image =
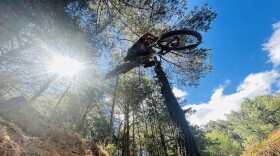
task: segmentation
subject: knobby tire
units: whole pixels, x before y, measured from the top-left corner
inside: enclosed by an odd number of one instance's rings
[[[165,50],[169,50],[170,49],[169,47],[162,44],[165,39],[172,36],[181,35],[188,35],[192,36],[196,38],[197,42],[191,44],[186,46],[175,48],[170,50],[177,50],[192,49],[196,47],[200,44],[202,39],[201,35],[197,31],[187,30],[174,30],[176,31],[171,31],[164,34],[160,36],[160,37],[157,42],[157,43],[161,48]]]

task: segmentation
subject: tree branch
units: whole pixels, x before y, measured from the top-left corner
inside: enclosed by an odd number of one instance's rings
[[[161,57],[163,60],[174,65],[178,67],[182,68],[184,68],[180,66],[162,57]]]
[[[135,6],[134,6],[123,1],[120,0],[118,1],[129,7],[135,8],[137,9],[144,10],[142,9],[146,10],[146,9],[141,7]]]
[[[135,43],[135,41],[123,38],[115,37],[107,37],[110,38],[115,38],[119,40],[123,40]]]
[[[119,17],[118,16],[117,14],[113,12],[116,16],[124,25],[128,27],[130,31],[139,37],[141,36],[139,35],[126,23]],[[112,0],[109,0],[114,8],[115,8],[120,15],[124,16],[120,10],[110,1]],[[106,3],[107,7],[109,7],[108,3]]]

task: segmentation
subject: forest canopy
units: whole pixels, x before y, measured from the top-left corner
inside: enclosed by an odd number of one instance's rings
[[[136,68],[127,73],[111,79],[103,78],[107,72],[122,63],[128,48],[132,46],[142,34],[149,31],[157,35],[174,30],[188,29],[204,33],[211,29],[211,24],[218,14],[207,4],[189,10],[186,0],[149,0],[145,1],[131,0],[52,0],[44,1],[18,0],[14,1],[4,0],[0,2],[0,76],[0,100],[4,101],[15,97],[22,96],[42,115],[52,122],[60,125],[64,128],[78,133],[84,138],[94,141],[105,146],[111,155],[186,155],[191,153],[205,155],[239,155],[253,145],[261,144],[263,140],[274,130],[278,128],[280,119],[279,104],[280,94],[260,96],[254,99],[244,99],[240,110],[227,115],[227,120],[209,122],[205,127],[192,126],[184,118],[194,112],[183,112],[171,90],[174,83],[189,87],[198,86],[201,79],[211,72],[211,47],[206,47],[202,44],[195,48],[180,51],[180,55],[170,53],[159,59],[161,63],[161,68],[157,70]],[[167,96],[171,92],[175,104],[171,105]]]

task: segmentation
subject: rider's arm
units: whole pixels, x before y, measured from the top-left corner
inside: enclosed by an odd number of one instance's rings
[[[148,38],[146,37],[150,36],[154,38],[157,39],[158,37],[154,35],[154,34],[150,32],[147,32],[143,34],[141,38]]]

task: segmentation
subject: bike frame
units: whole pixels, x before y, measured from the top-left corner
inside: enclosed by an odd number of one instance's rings
[[[171,46],[173,47],[168,49],[170,50],[168,51],[163,48],[158,46],[157,41],[159,40],[157,40],[153,42],[154,43],[147,47],[153,47],[159,49],[159,52],[156,52],[154,56],[150,56],[153,57],[157,55],[159,55],[159,56],[167,54],[169,51],[175,49],[179,44],[178,43],[180,42],[178,42],[173,46]],[[175,41],[179,41],[180,39],[179,37],[175,36],[174,36],[171,40],[166,43],[166,45],[168,45]]]
[[[109,78],[120,74],[125,73],[134,68],[147,63],[151,58],[155,58],[158,55],[160,57],[168,53],[174,53],[170,51],[173,50],[179,50],[190,49],[195,47],[199,44],[200,44],[202,38],[200,34],[197,32],[189,30],[177,30],[175,31],[171,31],[161,35],[156,41],[153,41],[151,45],[146,47],[155,48],[157,49],[145,56],[139,56],[136,60],[123,63],[118,66],[113,70],[108,73],[107,73],[105,77]],[[182,34],[189,35],[194,37],[198,40],[197,41],[188,45],[184,45],[183,47],[180,47],[180,37],[177,36]]]

